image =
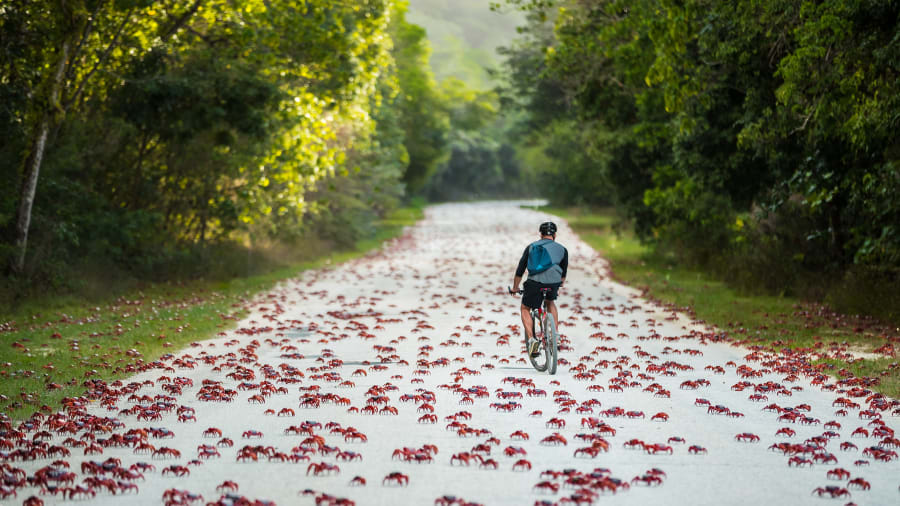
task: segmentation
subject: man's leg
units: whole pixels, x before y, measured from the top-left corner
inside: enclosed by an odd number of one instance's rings
[[[539,344],[533,339],[534,337],[533,321],[531,317],[531,310],[523,304],[520,309],[522,320],[526,335],[525,340],[526,351],[533,357],[538,355]]]
[[[557,307],[555,301],[549,300],[546,303],[547,308],[553,316],[554,322],[556,323],[557,333],[559,330],[559,321]]]
[[[523,326],[525,330],[526,339],[533,338],[534,333],[533,330],[533,323],[530,312],[530,308],[529,308],[523,304],[520,308],[521,315]]]

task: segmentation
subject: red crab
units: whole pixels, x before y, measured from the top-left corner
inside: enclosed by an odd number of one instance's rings
[[[239,488],[238,484],[233,481],[227,480],[216,487],[216,491],[221,492],[237,492]]]
[[[842,468],[837,468],[830,470],[826,474],[827,479],[841,480],[847,479],[851,476],[850,472]]]
[[[708,414],[725,414],[730,413],[730,409],[725,406],[721,405],[717,405],[713,406],[711,404],[708,408]]]
[[[813,465],[813,461],[799,456],[792,456],[788,461],[788,467],[810,467]]]
[[[839,497],[850,497],[850,492],[845,488],[838,486],[828,486],[824,487],[818,487],[813,489],[812,493],[817,494],[820,498],[826,494],[830,495],[832,498]]]
[[[207,445],[199,445],[198,448],[198,457],[204,459],[212,458],[221,456],[217,449],[215,447]]]
[[[178,465],[173,465],[163,468],[162,475],[170,474],[174,474],[176,476],[181,477],[190,475],[190,471],[187,467]]]
[[[670,446],[658,443],[654,444],[648,444],[644,445],[644,449],[648,454],[652,454],[667,453],[671,455],[673,452],[673,448]]]
[[[206,437],[221,437],[223,432],[219,429],[214,427],[210,427],[203,432],[203,436]]]
[[[526,449],[519,447],[509,446],[504,449],[504,454],[508,457],[513,457],[517,455],[527,455]]]
[[[398,486],[407,486],[409,482],[409,477],[401,472],[390,472],[383,480],[383,485],[394,484]]]
[[[346,432],[344,438],[345,442],[360,442],[364,443],[367,442],[367,436],[363,433],[356,431],[351,432]]]
[[[567,441],[561,434],[557,433],[553,433],[553,434],[542,439],[540,443],[544,445],[558,446],[559,445],[567,445]]]
[[[85,486],[77,485],[71,488],[67,488],[63,490],[63,496],[71,500],[77,497],[85,498],[90,497],[96,497],[96,492],[91,486]]]
[[[639,484],[643,484],[647,486],[656,486],[661,485],[663,480],[659,475],[653,474],[648,473],[641,476],[636,477],[632,480],[631,485]]]
[[[464,465],[468,466],[473,456],[468,452],[463,452],[452,455],[450,462],[452,467],[456,462],[460,465]]]
[[[853,479],[848,482],[848,488],[858,488],[862,490],[869,490],[871,487],[870,483],[861,477],[858,477]]]
[[[641,440],[635,438],[627,441],[623,443],[623,447],[627,449],[643,448],[646,444]]]
[[[497,469],[498,467],[498,463],[493,459],[482,459],[479,465],[480,468],[484,468]]]
[[[734,439],[741,442],[759,442],[760,438],[756,435],[751,433],[741,433],[736,435]]]
[[[560,485],[549,481],[542,481],[538,483],[532,488],[542,491],[549,491],[554,494],[559,491]]]
[[[313,463],[308,466],[306,474],[309,475],[311,472],[313,476],[327,475],[332,473],[339,474],[340,470],[337,465],[331,464],[324,462],[319,463]]]
[[[608,446],[605,442],[597,441],[595,445],[587,447],[576,449],[573,455],[574,457],[578,457],[580,455],[586,455],[592,458],[596,458],[600,453],[608,451]]]
[[[161,447],[152,452],[152,458],[164,458],[169,457],[178,458],[182,457],[180,451],[173,449],[165,447]]]
[[[520,459],[513,464],[512,471],[529,471],[532,469],[532,465],[529,460],[524,459]]]
[[[566,423],[564,419],[558,418],[552,418],[546,422],[545,427],[558,429],[565,428]]]

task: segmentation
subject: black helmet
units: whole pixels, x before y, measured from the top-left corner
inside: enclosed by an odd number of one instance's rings
[[[557,227],[555,223],[551,222],[545,222],[540,225],[539,230],[541,235],[550,236],[555,236],[557,231]]]

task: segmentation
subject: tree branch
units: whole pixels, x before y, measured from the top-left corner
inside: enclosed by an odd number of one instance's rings
[[[161,34],[161,39],[164,41],[173,35],[184,26],[187,22],[199,9],[202,3],[202,0],[195,0],[192,6],[178,18],[174,20],[172,24],[166,31]]]
[[[126,12],[124,18],[116,31],[112,40],[109,44],[104,52],[89,72],[81,81],[78,87],[75,91],[65,102],[64,109],[68,109],[71,104],[75,102],[92,76],[105,62],[112,51],[118,44],[118,40],[125,27],[130,23],[132,8]]]
[[[801,131],[805,129],[810,119],[813,115],[815,111],[814,107],[805,117],[801,125],[796,128],[790,131],[788,135],[792,135]]]
[[[66,73],[65,80],[68,81],[74,78],[72,74],[76,66],[74,63],[90,34],[93,27],[94,20],[98,17],[100,11],[106,2],[100,1],[102,2],[97,2],[95,9],[89,17],[83,31],[80,39],[74,50],[69,57],[68,67]]]

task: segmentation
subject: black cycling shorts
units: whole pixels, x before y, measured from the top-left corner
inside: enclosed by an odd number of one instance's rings
[[[523,285],[523,289],[522,304],[532,309],[540,307],[541,303],[543,299],[550,300],[556,300],[561,283],[546,284],[530,280],[526,280]],[[541,288],[549,288],[550,290],[545,297],[542,297]]]

